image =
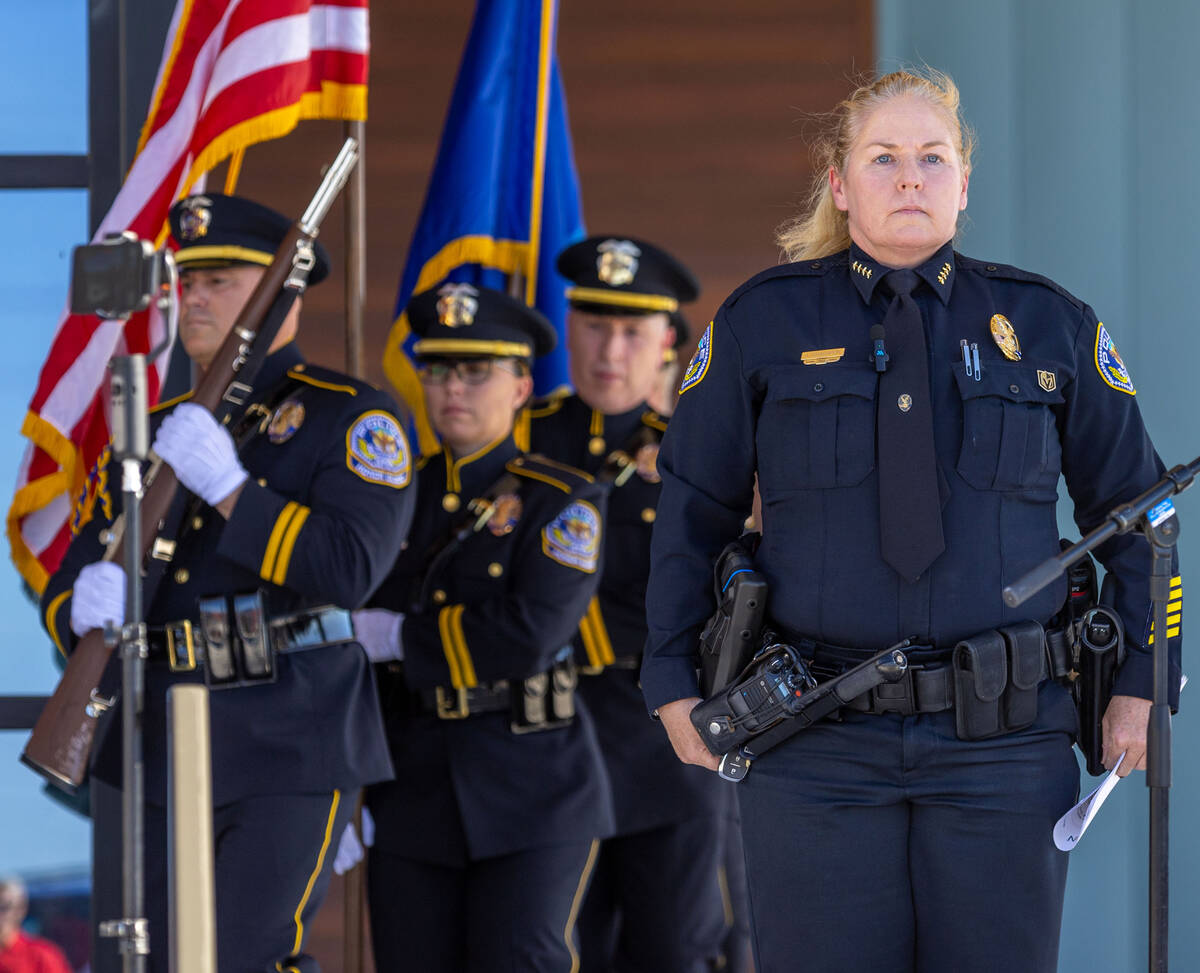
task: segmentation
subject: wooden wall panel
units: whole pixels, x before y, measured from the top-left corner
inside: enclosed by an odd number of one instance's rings
[[[851,75],[871,67],[873,6],[870,0],[675,0],[653,3],[642,0],[562,0],[559,51],[589,232],[639,235],[668,247],[692,267],[702,282],[702,297],[690,310],[694,336],[736,284],[779,259],[772,232],[806,196],[811,174],[803,115],[828,109],[847,92]],[[382,0],[372,7],[371,116],[367,127],[368,287],[365,336],[368,377],[382,384],[381,356],[404,259],[425,191],[474,6],[464,0]],[[342,139],[340,124],[308,122],[283,141],[253,147],[248,153],[238,191],[298,215]],[[305,299],[301,343],[310,358],[332,367],[343,367],[341,267]],[[314,926],[311,946],[326,973],[342,971],[340,879]],[[341,212],[334,210],[321,234],[340,265],[343,250]],[[209,187],[219,189],[223,173],[216,172]]]

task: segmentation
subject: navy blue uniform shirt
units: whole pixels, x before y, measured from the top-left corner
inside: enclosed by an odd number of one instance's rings
[[[739,287],[720,308],[689,365],[659,459],[664,491],[655,527],[648,603],[650,628],[641,680],[649,708],[697,694],[694,653],[699,631],[712,610],[712,565],[722,546],[738,535],[751,508],[755,471],[762,498],[763,539],[756,560],[770,582],[769,615],[788,630],[834,644],[877,650],[913,635],[950,649],[961,638],[1023,619],[1047,622],[1065,600],[1065,578],[1014,609],[1003,604],[1001,588],[1059,551],[1056,503],[1060,472],[1064,476],[1081,532],[1095,527],[1112,507],[1141,493],[1164,472],[1142,423],[1134,387],[1106,328],[1088,307],[1045,277],[957,255],[949,243],[916,270],[923,282],[913,293],[925,323],[946,548],[916,583],[907,584],[881,559],[875,448],[877,374],[871,361],[870,326],[882,322],[890,299],[878,283],[889,269],[856,248],[824,258],[771,268]],[[1140,534],[1107,541],[1095,554],[1117,581],[1116,606],[1125,624],[1129,655],[1117,679],[1115,692],[1151,698],[1149,546]],[[1181,587],[1175,577],[1169,620],[1172,704],[1178,695]],[[990,327],[994,315],[1003,315],[1019,343],[1019,361],[1006,356]],[[960,340],[979,345],[980,378],[967,375],[961,348]]]
[[[377,849],[419,861],[455,866],[518,851],[608,836],[613,826],[607,783],[590,718],[578,699],[576,719],[566,726],[514,734],[509,711],[481,712],[459,719],[441,719],[417,701],[440,688],[453,705],[456,690],[507,684],[510,691],[521,692],[521,680],[548,671],[567,645],[597,586],[605,529],[605,492],[581,471],[521,452],[510,437],[456,460],[441,452],[423,460],[418,475],[418,508],[411,537],[382,586],[371,596],[370,605],[405,613],[401,634],[403,664],[389,666],[381,681],[388,738],[398,774],[397,781],[369,788],[366,799],[377,824]],[[516,482],[494,499],[494,516],[450,551],[442,545],[466,521],[471,500],[485,496],[506,475]]]
[[[289,376],[292,388],[265,430],[244,445],[238,455],[249,475],[228,521],[208,505],[201,505],[179,540],[173,560],[146,614],[150,626],[197,617],[197,597],[264,590],[271,617],[326,605],[356,608],[385,576],[407,532],[414,508],[411,456],[391,399],[379,390],[336,372],[307,365],[293,342],[268,356],[254,383],[253,401],[260,401]],[[375,689],[365,655],[355,642],[279,656],[277,681],[266,685],[218,690],[210,695],[215,806],[249,796],[348,789],[391,776]],[[77,641],[69,626],[71,590],[79,570],[103,557],[102,533],[120,511],[120,466],[102,459],[83,524],[42,595],[43,622],[61,650],[68,653]],[[162,804],[166,795],[166,690],[175,682],[200,681],[200,674],[171,673],[165,662],[152,661],[147,665],[144,725],[147,799]],[[96,756],[96,773],[120,786],[120,728],[108,733]],[[152,409],[151,436],[170,409],[191,394]],[[375,445],[381,436],[397,436],[385,456]]]

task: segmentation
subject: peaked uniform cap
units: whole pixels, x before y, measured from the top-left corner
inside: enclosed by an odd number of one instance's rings
[[[557,334],[552,324],[539,311],[500,291],[462,283],[446,283],[417,294],[407,303],[406,312],[412,331],[419,337],[412,350],[418,358],[509,357],[532,359],[547,354],[557,344]]]
[[[178,245],[174,260],[181,269],[200,269],[239,265],[270,266],[278,248],[292,227],[293,221],[279,212],[249,199],[217,193],[204,193],[185,197],[172,206],[169,215],[171,234]],[[331,266],[329,254],[319,241],[313,241],[315,264],[309,274],[308,283],[314,286],[328,276]]]

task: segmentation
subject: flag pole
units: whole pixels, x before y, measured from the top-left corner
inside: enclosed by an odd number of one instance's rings
[[[346,263],[344,288],[346,312],[345,327],[345,371],[358,379],[364,378],[364,365],[362,332],[366,285],[365,244],[365,123],[361,121],[345,121],[343,135],[357,139],[360,162],[352,171],[344,193]],[[365,861],[345,874],[343,912],[344,927],[343,966],[345,973],[362,973],[364,966],[363,918],[365,893]],[[352,819],[356,829],[362,834],[361,799]]]

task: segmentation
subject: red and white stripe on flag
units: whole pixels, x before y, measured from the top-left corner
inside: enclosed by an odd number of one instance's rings
[[[135,159],[95,238],[127,229],[160,245],[166,239],[168,207],[218,163],[245,146],[288,134],[300,120],[310,118],[365,120],[369,41],[367,0],[179,0]],[[158,315],[138,314],[127,325],[63,312],[21,430],[28,442],[7,521],[12,558],[24,578],[39,593],[61,560],[72,535],[72,522],[89,511],[97,481],[88,475],[109,440],[106,363],[114,354],[147,352],[161,339],[164,327]],[[168,365],[164,356],[152,366],[149,384],[150,402],[155,402]]]

